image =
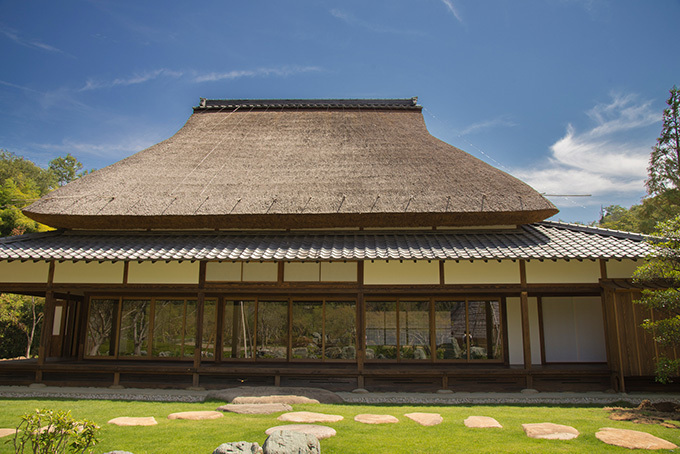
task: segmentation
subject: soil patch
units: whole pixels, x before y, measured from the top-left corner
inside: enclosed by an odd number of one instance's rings
[[[648,400],[643,400],[638,407],[634,408],[610,407],[604,409],[610,411],[609,419],[617,421],[630,421],[639,424],[657,424],[667,428],[680,429],[680,425],[671,421],[680,421],[680,405],[673,402],[661,402],[653,403]]]

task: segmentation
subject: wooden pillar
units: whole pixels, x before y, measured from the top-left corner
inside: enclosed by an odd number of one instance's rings
[[[529,306],[526,275],[526,265],[524,260],[520,260],[520,277],[522,290],[520,295],[521,309],[522,337],[523,348],[524,368],[526,372],[526,384],[527,388],[531,388],[533,385],[532,377],[530,371],[532,366],[531,347],[531,339],[529,313]]]
[[[52,290],[55,266],[55,262],[51,261],[49,265],[47,285],[47,291],[45,297],[45,302],[43,322],[38,353],[38,367],[36,373],[36,381],[39,382],[42,380],[42,372],[41,368],[44,363],[46,358],[50,351],[52,328],[54,317],[55,300],[54,293]]]
[[[203,334],[204,305],[205,299],[205,291],[204,293],[206,270],[206,262],[201,262],[199,268],[199,289],[197,297],[196,324],[196,334],[193,366],[195,371],[193,374],[193,386],[196,387],[199,385],[199,375],[197,371],[200,366],[201,362]]]
[[[363,374],[366,351],[365,320],[365,305],[363,288],[364,280],[364,262],[360,261],[357,265],[357,276],[359,289],[357,295],[357,308],[356,312],[357,316],[356,321],[357,325],[356,329],[357,335],[356,343],[357,342],[356,356],[357,366],[359,374],[358,384],[359,388],[363,388]]]

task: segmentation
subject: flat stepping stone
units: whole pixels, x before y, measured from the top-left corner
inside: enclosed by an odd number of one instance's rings
[[[109,424],[113,424],[119,426],[148,426],[157,425],[157,422],[154,417],[118,417],[108,421]]]
[[[223,405],[217,408],[217,411],[230,412],[241,414],[268,414],[293,411],[291,405],[280,403],[273,403],[271,404],[229,404]]]
[[[16,433],[16,429],[3,428],[5,429],[0,429],[0,438],[5,437],[10,435],[14,435]]]
[[[470,416],[464,420],[465,426],[469,428],[502,428],[502,425],[498,421],[491,417],[481,416]]]
[[[291,405],[296,404],[320,404],[319,400],[310,398],[304,396],[290,395],[272,395],[270,396],[245,396],[237,397],[232,400],[232,403],[237,404],[264,404],[279,403]]]
[[[561,440],[569,440],[577,437],[581,434],[574,428],[569,426],[550,423],[537,423],[533,424],[521,424],[527,436],[531,438]]]
[[[189,411],[185,412],[172,413],[168,417],[168,419],[198,420],[209,420],[221,418],[224,416],[222,412],[216,411]]]
[[[255,396],[272,396],[289,395],[302,396],[316,400],[322,403],[344,403],[343,399],[334,392],[318,388],[294,387],[256,386],[242,386],[234,388],[229,388],[221,390],[214,390],[209,392],[207,397],[213,399],[234,403],[232,400],[238,397]]]
[[[284,413],[277,418],[279,421],[303,423],[314,423],[318,422],[329,423],[341,421],[345,418],[340,415],[334,415],[303,411]]]
[[[336,435],[336,430],[330,427],[311,424],[293,424],[289,425],[282,425],[269,428],[265,432],[267,436],[277,431],[291,431],[309,434],[315,436],[319,440],[332,437]]]
[[[645,449],[649,450],[666,449],[675,449],[679,446],[665,440],[644,432],[623,429],[609,428],[600,428],[595,435],[597,439],[607,444],[632,449]]]
[[[397,423],[400,421],[395,417],[390,415],[368,414],[360,414],[355,416],[354,420],[361,423],[368,424],[378,424],[393,423]]]
[[[403,415],[423,426],[432,426],[437,425],[443,422],[443,419],[441,415],[437,413],[422,413],[417,412],[413,413],[410,413]]]

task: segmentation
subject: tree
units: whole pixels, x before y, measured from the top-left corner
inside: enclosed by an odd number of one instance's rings
[[[665,288],[661,290],[643,290],[640,299],[635,302],[643,305],[647,308],[653,310],[654,318],[645,320],[642,325],[647,330],[651,332],[659,346],[673,348],[680,343],[680,215],[670,220],[660,224],[656,233],[660,239],[652,243],[655,252],[635,272],[633,280],[647,286],[651,283]],[[680,359],[671,359],[662,352],[656,360],[656,371],[657,381],[664,383],[670,382],[672,377],[679,375]]]
[[[676,189],[670,189],[655,196],[648,197],[643,200],[641,204],[631,206],[628,210],[618,205],[612,205],[604,208],[604,215],[600,220],[598,225],[605,228],[649,234],[653,233],[656,229],[657,224],[680,215],[680,190]]]
[[[29,359],[31,355],[32,346],[37,339],[38,328],[43,318],[44,299],[33,296],[10,294],[0,294],[0,323],[11,329],[20,331],[24,336],[26,340],[25,349],[21,352],[17,345],[9,351],[4,352],[5,355],[14,357],[22,354]]]
[[[89,173],[88,171],[81,171],[83,164],[78,161],[75,157],[68,153],[65,157],[58,157],[50,161],[48,169],[56,180],[58,186],[62,186]]]
[[[649,177],[646,182],[648,194],[655,195],[663,193],[670,189],[680,189],[680,90],[674,85],[667,101],[668,106],[663,113],[663,124],[661,134],[652,150],[648,172]]]

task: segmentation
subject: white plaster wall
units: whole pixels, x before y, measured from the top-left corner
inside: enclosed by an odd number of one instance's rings
[[[439,284],[439,261],[404,261],[394,260],[392,261],[366,261],[364,265],[364,283],[371,285],[388,285],[411,284]]]
[[[276,282],[278,279],[278,264],[275,262],[243,262],[243,281],[248,282]]]
[[[229,282],[241,281],[242,269],[242,262],[208,262],[206,265],[206,281]]]
[[[326,282],[357,282],[357,262],[321,262],[321,281]]]
[[[444,264],[444,275],[446,284],[510,284],[520,283],[519,263],[510,261],[488,261],[478,260],[473,262],[467,261],[446,261]]]
[[[623,278],[631,278],[633,273],[637,267],[645,262],[641,260],[637,261],[631,260],[608,260],[606,263],[607,277],[612,279]]]
[[[130,262],[128,272],[128,283],[140,284],[145,283],[185,284],[198,284],[199,262],[185,262]]]
[[[522,330],[521,319],[521,303],[520,298],[506,298],[506,313],[508,337],[508,343],[509,363],[512,365],[523,365],[524,362],[523,357]]]
[[[545,297],[542,301],[546,362],[606,362],[605,340],[601,301],[600,297]]]
[[[321,265],[320,263],[312,262],[286,262],[284,265],[284,281],[293,282],[320,282]]]
[[[547,260],[541,261],[535,260],[531,260],[526,262],[527,283],[598,283],[601,275],[599,262],[587,260],[582,261],[574,260],[569,261],[561,260],[555,261]]]
[[[25,283],[46,283],[48,279],[49,269],[49,262],[26,262],[14,261],[10,262],[4,261],[0,261],[0,282]]]
[[[123,282],[124,268],[124,262],[101,262],[86,262],[82,261],[78,262],[55,262],[54,283],[105,283],[120,284]]]

